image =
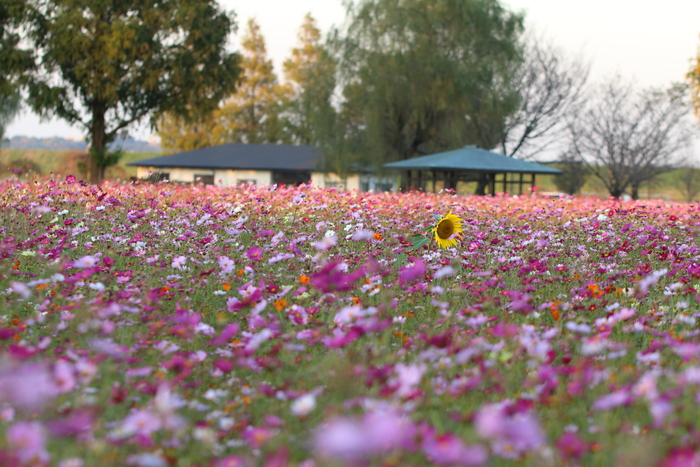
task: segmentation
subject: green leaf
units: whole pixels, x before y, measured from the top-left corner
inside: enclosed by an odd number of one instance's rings
[[[401,253],[396,256],[395,264],[397,268],[398,269],[407,263],[407,257],[405,254]]]
[[[426,236],[418,236],[418,235],[413,237],[412,248],[417,249],[418,249],[427,244],[430,242],[430,239],[425,237]]]

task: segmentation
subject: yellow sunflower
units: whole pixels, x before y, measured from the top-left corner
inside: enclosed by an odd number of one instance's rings
[[[453,246],[458,242],[459,234],[463,231],[462,226],[463,221],[459,216],[455,215],[454,216],[451,211],[446,216],[439,220],[433,231],[435,234],[435,239],[439,246],[443,248],[447,248]]]

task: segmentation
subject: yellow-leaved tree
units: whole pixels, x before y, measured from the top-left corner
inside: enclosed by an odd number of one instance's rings
[[[321,40],[321,34],[312,15],[307,14],[298,34],[298,47],[294,48],[290,57],[282,64],[288,93],[284,113],[284,123],[290,138],[295,144],[310,145],[322,145],[332,131],[335,114],[331,101],[336,84],[335,76],[336,64]]]
[[[254,19],[250,19],[242,41],[241,64],[243,71],[236,93],[230,96],[211,114],[202,115],[190,122],[167,114],[160,119],[158,127],[158,134],[165,152],[179,152],[228,143],[266,143],[275,144],[287,142],[280,116],[288,89],[279,84],[273,69],[272,61],[268,59],[265,42],[259,26]]]
[[[687,75],[687,77],[690,83],[692,105],[696,115],[700,119],[700,47],[699,45],[696,58],[691,61],[691,69]]]

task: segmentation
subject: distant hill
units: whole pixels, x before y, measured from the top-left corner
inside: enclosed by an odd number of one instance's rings
[[[80,151],[87,150],[87,144],[83,141],[77,141],[60,137],[40,138],[19,136],[15,136],[9,139],[9,145],[3,145],[11,149],[38,149],[61,150],[76,150]],[[162,152],[159,145],[129,137],[125,139],[119,139],[110,145],[110,148],[121,147],[128,152],[153,152],[158,153]]]

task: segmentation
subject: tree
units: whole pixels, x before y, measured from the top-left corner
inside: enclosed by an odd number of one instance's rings
[[[25,82],[28,75],[35,67],[33,50],[21,42],[21,28],[28,18],[30,11],[25,0],[1,0],[0,5],[0,71],[0,99],[11,99],[3,102],[4,108],[7,109],[8,102],[13,102],[17,100],[19,87]]]
[[[697,162],[688,157],[683,159],[679,165],[679,170],[676,171],[675,176],[675,181],[685,201],[689,203],[694,201],[700,194],[700,169]]]
[[[341,120],[345,129],[342,144],[357,162],[374,165],[380,170],[384,163],[474,143],[489,149],[499,142],[503,119],[517,108],[518,98],[512,86],[510,73],[520,59],[518,41],[522,28],[522,16],[507,11],[495,0],[361,0],[348,3],[348,22],[343,31],[336,30],[332,38],[333,49],[339,64],[339,76],[343,89]]]
[[[692,105],[696,116],[700,119],[700,47],[698,47],[697,57],[691,61],[691,68],[689,72],[686,76],[690,85]]]
[[[279,85],[277,77],[274,72],[272,61],[268,59],[265,42],[259,26],[254,19],[250,19],[242,42],[243,64],[244,72],[242,82],[236,93],[229,98],[221,109],[218,122],[223,128],[223,140],[227,142],[252,143],[267,143],[274,144],[284,142],[284,137],[279,116],[284,97],[285,89]]]
[[[623,82],[619,76],[604,83],[597,94],[599,98],[589,101],[587,108],[569,124],[572,148],[577,156],[587,165],[592,174],[600,179],[613,197],[618,198],[628,190],[632,198],[637,200],[640,184],[672,169],[678,151],[689,141],[690,134],[685,123],[689,108],[687,102],[687,86],[675,85],[667,90],[647,89],[637,93],[631,84]]]
[[[165,114],[158,123],[158,133],[163,147],[168,151],[184,151],[228,143],[278,143],[286,141],[280,116],[286,89],[278,84],[271,60],[267,58],[266,46],[259,27],[254,19],[249,19],[242,43],[242,59],[241,64],[243,72],[235,94],[231,94],[211,113],[201,112],[188,119],[171,114]]]
[[[110,2],[99,0],[47,0],[33,3],[32,20],[28,25],[32,42],[37,51],[39,72],[34,74],[29,83],[28,103],[42,118],[57,116],[83,128],[91,145],[92,181],[100,181],[104,176],[105,168],[117,162],[120,154],[108,151],[107,146],[124,130],[150,116],[151,125],[155,125],[158,115],[167,112],[186,118],[215,109],[222,98],[234,91],[240,75],[239,55],[225,51],[228,36],[236,28],[232,14],[220,11],[214,0],[125,0]]]
[[[7,125],[15,118],[20,109],[20,97],[19,93],[15,92],[16,93],[5,96],[0,96],[0,149],[1,149],[6,140],[5,139],[5,133]]]
[[[325,144],[333,130],[333,123],[335,119],[335,111],[331,102],[336,85],[336,64],[326,47],[321,43],[321,34],[311,14],[307,14],[298,35],[299,46],[293,49],[291,57],[284,62],[283,68],[288,88],[284,113],[285,124],[292,142],[296,144],[321,146]]]
[[[554,178],[554,183],[558,190],[567,194],[572,195],[579,193],[588,178],[589,172],[584,163],[571,151],[566,151],[557,159],[558,167],[562,172]]]
[[[570,59],[566,57],[564,51],[547,42],[544,38],[530,35],[525,38],[523,49],[523,60],[514,73],[514,89],[520,98],[518,110],[505,119],[499,143],[499,147],[503,154],[524,159],[529,159],[547,149],[554,143],[562,140],[567,130],[566,122],[578,113],[581,107],[585,92],[590,66],[579,58]],[[561,176],[560,181],[567,177]]]

